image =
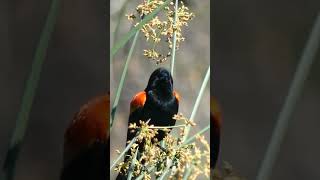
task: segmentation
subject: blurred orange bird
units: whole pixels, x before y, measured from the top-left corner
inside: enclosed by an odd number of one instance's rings
[[[95,97],[81,107],[79,112],[75,114],[75,115],[65,132],[64,139],[63,166],[61,176],[61,180],[71,180],[75,179],[94,180],[103,180],[107,179],[107,171],[109,164],[108,160],[109,156],[108,152],[110,143],[109,138],[109,131],[110,93],[107,93],[106,95]]]
[[[221,110],[215,97],[211,96],[210,103],[210,116],[212,127],[211,137],[212,141],[211,145],[211,156],[210,154],[211,160],[211,168],[213,169],[215,166],[218,159],[219,154],[220,150],[220,139],[221,123],[222,119],[221,114]]]

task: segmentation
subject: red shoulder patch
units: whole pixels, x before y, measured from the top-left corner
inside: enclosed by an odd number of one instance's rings
[[[73,158],[86,148],[96,141],[106,142],[109,135],[109,125],[110,101],[110,97],[109,93],[104,96],[97,97],[91,100],[86,104],[81,107],[79,112],[75,115],[72,121],[68,127],[65,133],[64,140],[65,138],[64,145],[64,158],[65,162]]]
[[[145,91],[143,91],[138,93],[133,97],[132,101],[131,99],[130,108],[130,114],[138,108],[143,107],[146,101],[146,95]]]
[[[173,91],[173,95],[175,96],[178,101],[179,103],[180,101],[180,96],[178,92],[177,91]]]

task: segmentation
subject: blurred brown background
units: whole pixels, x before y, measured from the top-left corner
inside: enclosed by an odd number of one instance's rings
[[[228,1],[216,0],[213,5],[213,32],[214,46],[212,64],[213,68],[211,89],[222,105],[224,119],[223,124],[223,129],[221,159],[230,162],[239,173],[249,179],[255,179],[256,175],[270,139],[279,112],[282,107],[284,101],[297,64],[318,11],[320,11],[320,0],[307,0],[303,1],[295,0]],[[311,180],[320,179],[320,172],[318,166],[320,159],[320,144],[318,140],[320,135],[319,129],[320,125],[319,111],[320,103],[320,60],[318,55],[305,86],[303,93],[289,126],[288,132],[283,144],[271,178],[279,180],[285,179],[296,180],[306,179]]]
[[[106,1],[100,0],[95,1],[85,0],[74,1],[68,0],[64,1],[60,0],[60,10],[55,29],[49,47],[31,113],[29,127],[26,135],[24,144],[17,163],[17,180],[58,180],[62,161],[62,150],[64,130],[74,115],[87,100],[103,93],[109,88],[109,78],[106,77],[109,70],[107,56],[107,47],[106,14]],[[10,26],[10,35],[11,45],[3,44],[2,37],[0,42],[5,54],[1,54],[0,78],[1,82],[0,95],[1,102],[0,107],[0,162],[2,166],[16,118],[27,78],[29,74],[34,54],[50,5],[50,0],[19,0],[8,2],[5,7],[1,5],[0,17],[6,19]],[[8,10],[2,12],[2,8]]]

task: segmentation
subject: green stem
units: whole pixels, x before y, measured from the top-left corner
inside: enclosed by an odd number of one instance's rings
[[[183,180],[188,180],[189,177],[192,171],[192,169],[190,166],[186,171],[185,176],[184,174]]]
[[[150,129],[162,129],[175,128],[184,127],[187,125],[177,125],[173,126],[154,126],[148,128]]]
[[[135,163],[139,149],[140,148],[137,148],[131,163],[130,166],[129,172],[128,175],[128,180],[131,180],[133,176],[134,169],[135,165]]]
[[[118,162],[122,157],[122,156],[126,155],[125,154],[131,147],[135,142],[137,139],[137,137],[134,137],[131,141],[122,152],[118,157],[113,163],[110,167],[110,172],[113,168]]]
[[[125,12],[126,6],[128,5],[129,1],[130,0],[126,0],[121,8],[118,13],[114,13],[119,15],[117,16],[119,17],[114,31],[113,34],[113,43],[114,45],[116,41],[118,36],[120,24]],[[110,58],[110,64],[108,65],[112,65],[113,59],[113,58],[110,53],[109,60]],[[112,71],[108,72],[107,76],[107,80],[110,76],[110,74],[109,73]]]
[[[121,21],[124,16],[126,8],[129,2],[129,0],[126,0],[121,8],[118,13],[117,12],[119,19],[118,17],[117,23],[115,29],[113,33],[113,44],[115,43],[118,36],[120,24],[121,24]]]
[[[172,166],[172,161],[168,163],[167,162],[167,166],[160,177],[156,179],[159,180],[163,180],[166,176],[170,169],[171,164]],[[168,162],[168,159],[167,160]]]
[[[210,129],[210,125],[207,126],[203,129],[197,133],[195,134],[191,137],[184,141],[183,145],[185,145],[190,143],[195,140],[197,136],[202,134],[206,132],[206,131]]]
[[[174,30],[173,39],[172,55],[171,62],[171,74],[173,77],[174,69],[175,60],[176,46],[176,30]],[[176,0],[175,5],[175,12],[174,27],[176,27],[176,25],[178,18],[178,14],[177,16],[178,10],[178,0]]]
[[[204,93],[205,88],[209,80],[210,76],[210,66],[209,66],[204,79],[202,84],[197,98],[194,106],[190,117],[189,120],[192,121],[193,121],[194,118],[198,109],[200,102]],[[185,141],[190,131],[191,127],[189,126],[186,127],[186,132],[184,138],[183,136],[183,141]]]
[[[138,180],[142,180],[144,176],[142,173],[141,175],[140,175],[135,179]],[[155,166],[153,166],[149,168],[148,171],[150,174],[155,168]]]
[[[35,95],[35,92],[37,88],[40,77],[41,72],[43,63],[45,59],[48,46],[51,36],[52,32],[53,32],[59,7],[59,0],[52,0],[50,9],[47,17],[46,22],[40,37],[39,43],[36,50],[32,66],[31,72],[27,81],[21,104],[20,110],[17,117],[15,129],[14,129],[10,143],[3,169],[4,169],[6,180],[13,180],[15,171],[15,166],[21,147],[28,125],[29,117]]]
[[[268,147],[263,161],[260,169],[258,173],[257,180],[268,180],[271,174],[272,168],[277,158],[280,148],[282,142],[286,133],[289,124],[289,120],[294,112],[295,106],[301,94],[305,81],[310,70],[316,55],[316,53],[319,47],[320,41],[320,13],[319,13],[316,20],[313,28],[304,50],[299,64],[296,71],[282,110],[280,113]]]
[[[127,57],[123,71],[121,77],[118,88],[117,87],[116,95],[112,108],[110,116],[110,129],[112,128],[116,111],[119,101],[123,87],[125,80],[125,79],[129,65],[135,45],[139,35],[139,31],[137,31],[134,38],[133,42],[129,51],[129,53]]]

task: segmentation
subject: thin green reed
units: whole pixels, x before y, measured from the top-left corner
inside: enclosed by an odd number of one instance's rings
[[[193,121],[197,112],[201,100],[206,86],[210,78],[210,66],[209,66],[206,73],[205,77],[203,81],[195,103],[190,117],[190,121]],[[188,136],[189,133],[191,129],[191,127],[190,126],[186,127],[185,137],[184,135],[183,140],[184,142]]]
[[[176,46],[176,31],[174,31],[173,38],[172,56],[171,61],[171,74],[173,77],[174,69],[175,60]],[[175,27],[178,20],[178,0],[176,0],[175,5],[175,14],[174,25]]]
[[[113,38],[113,43],[114,45],[116,41],[118,36],[120,24],[121,24],[122,17],[124,17],[125,11],[127,6],[129,2],[129,0],[126,0],[120,10],[116,13],[119,18],[117,20],[116,26],[112,36]],[[110,72],[107,71],[107,76],[105,77],[109,78],[110,76],[110,74],[109,73],[112,73],[112,70],[110,70]],[[110,54],[110,65],[111,65],[113,61],[113,58]],[[109,3],[108,1],[107,3]]]
[[[139,146],[136,150],[136,151],[133,157],[132,162],[131,162],[129,171],[128,176],[128,180],[131,180],[133,176],[133,173],[136,161],[138,161],[137,158],[137,157],[139,150]]]
[[[210,124],[195,134],[191,137],[184,141],[182,145],[185,145],[190,143],[194,141],[195,139],[196,141],[196,137],[204,133],[210,129]]]
[[[286,99],[277,121],[269,144],[263,161],[260,168],[257,176],[257,180],[265,180],[269,179],[272,171],[272,168],[277,158],[278,154],[280,150],[280,147],[288,128],[290,118],[294,112],[295,108],[303,89],[304,83],[309,73],[315,58],[318,49],[320,44],[320,11],[316,20],[304,50],[302,54],[301,59],[296,71]]]
[[[29,117],[38,83],[39,81],[43,63],[45,59],[46,54],[50,38],[53,31],[57,16],[59,7],[59,0],[52,0],[49,12],[46,21],[45,25],[42,32],[38,46],[36,50],[31,70],[31,72],[27,81],[21,104],[20,110],[17,117],[15,128],[13,132],[6,158],[3,168],[5,175],[4,175],[7,180],[13,180],[15,173],[15,166],[21,147],[28,125]]]
[[[131,147],[136,141],[137,140],[137,136],[133,138],[123,151],[113,163],[110,167],[110,171],[114,168],[112,167],[116,167],[115,166],[125,154]]]
[[[127,72],[134,48],[139,35],[139,31],[137,31],[134,38],[133,42],[129,51],[129,53],[126,60],[124,68],[122,72],[122,74],[120,80],[118,88],[117,86],[116,94],[111,111],[110,118],[110,128],[112,128],[116,111],[119,101],[123,87],[125,80]]]
[[[128,0],[126,0],[121,8],[118,12],[119,13],[116,13],[119,18],[117,20],[116,26],[114,31],[113,34],[113,43],[115,43],[117,39],[119,31],[119,29],[121,22],[122,18],[124,17],[126,8],[130,1]]]
[[[164,180],[167,174],[168,174],[170,167],[169,165],[165,168],[164,172],[162,174],[159,178],[157,178],[157,180]],[[169,163],[166,163],[169,164]],[[168,159],[167,160],[168,161]],[[171,163],[170,163],[171,164]]]
[[[128,0],[126,0],[120,10],[116,13],[118,18],[117,21],[114,32],[113,33],[113,43],[114,45],[116,41],[119,33],[119,29],[121,22],[121,21],[124,16],[126,8],[130,1]],[[113,59],[114,58],[110,58],[110,64],[112,63]],[[108,76],[109,78],[109,73]]]
[[[184,180],[188,180],[189,176],[190,176],[192,171],[192,167],[189,167],[186,171],[184,176],[183,179]]]

